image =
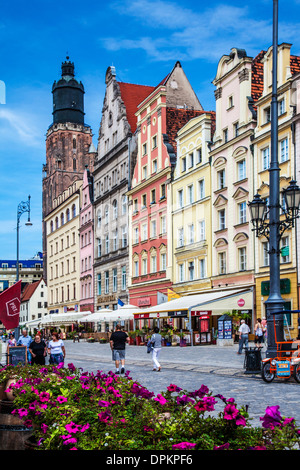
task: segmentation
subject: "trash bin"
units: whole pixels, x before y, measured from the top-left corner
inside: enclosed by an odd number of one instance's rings
[[[245,374],[250,373],[261,373],[261,352],[260,348],[252,348],[250,347],[245,349],[245,363],[244,361]]]

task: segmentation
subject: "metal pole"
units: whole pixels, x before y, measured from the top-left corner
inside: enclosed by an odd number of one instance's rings
[[[271,124],[271,162],[269,170],[269,181],[270,193],[269,197],[270,205],[269,219],[270,233],[269,243],[270,257],[270,292],[267,301],[265,302],[267,315],[267,332],[268,342],[266,354],[268,358],[276,356],[276,348],[273,318],[274,312],[283,311],[283,307],[284,301],[281,296],[280,289],[280,256],[279,245],[280,241],[279,226],[279,222],[280,218],[279,213],[280,204],[279,197],[280,192],[279,181],[278,146],[278,109],[277,86],[278,39],[278,0],[273,0],[273,59],[272,82]],[[277,341],[283,341],[283,314],[277,314],[275,318],[276,323]]]

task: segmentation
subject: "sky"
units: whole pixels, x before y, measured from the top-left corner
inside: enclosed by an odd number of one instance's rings
[[[30,0],[2,1],[0,12],[0,259],[16,259],[16,233],[18,205],[31,195],[31,227],[25,226],[28,214],[24,213],[20,220],[20,259],[29,259],[42,249],[42,166],[46,163],[45,146],[45,135],[52,122],[52,83],[61,76],[61,64],[68,55],[75,65],[76,78],[85,85],[85,123],[91,126],[94,135],[93,140],[96,147],[105,90],[105,72],[110,65],[115,66],[118,81],[155,86],[171,71],[176,61],[179,60],[205,111],[215,110],[214,87],[212,83],[215,77],[219,60],[234,47],[245,49],[248,55],[254,57],[263,49],[267,50],[272,44],[273,0],[252,0],[244,3],[239,0],[217,1],[189,0],[185,1],[171,0],[87,0],[83,2],[76,0],[59,2]],[[300,0],[279,0],[279,43],[285,42],[293,44],[291,54],[300,56]]]

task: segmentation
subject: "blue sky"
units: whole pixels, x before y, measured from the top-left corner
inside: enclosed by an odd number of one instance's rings
[[[246,49],[247,54],[253,57],[263,49],[267,49],[272,43],[272,0],[252,0],[244,3],[239,0],[218,1],[128,0],[86,1],[68,0],[60,2],[29,0],[28,2],[11,0],[11,2],[2,2],[0,20],[0,81],[5,82],[6,92],[5,104],[0,104],[0,259],[16,259],[16,228],[17,206],[31,195],[32,227],[25,227],[27,214],[22,214],[20,234],[20,259],[29,258],[42,249],[42,166],[45,161],[45,134],[52,121],[52,99],[51,88],[54,80],[59,79],[61,63],[68,53],[75,66],[76,77],[85,85],[85,101],[86,123],[92,127],[96,146],[105,87],[104,79],[107,66],[115,65],[119,81],[155,86],[170,71],[177,60],[181,61],[184,70],[205,110],[215,110],[214,88],[211,82],[215,76],[219,59],[233,47]],[[279,42],[293,43],[292,53],[300,56],[300,0],[279,0]],[[0,103],[4,101],[0,83]]]

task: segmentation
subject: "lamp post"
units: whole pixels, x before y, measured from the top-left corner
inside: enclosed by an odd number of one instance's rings
[[[278,341],[284,341],[283,313],[279,313],[284,311],[284,301],[281,296],[280,287],[280,240],[285,230],[294,227],[294,219],[298,217],[300,197],[300,189],[294,180],[291,181],[289,187],[283,190],[283,207],[280,206],[279,198],[280,192],[279,176],[280,170],[278,160],[278,110],[277,87],[278,35],[278,0],[273,0],[273,59],[272,82],[271,123],[271,161],[269,171],[269,207],[257,193],[252,202],[248,203],[251,216],[251,220],[257,237],[264,236],[269,240],[270,288],[269,296],[265,303],[266,307],[267,325],[267,336],[268,342],[266,354],[268,358],[276,356],[276,349],[273,318],[275,316],[276,333]],[[279,208],[281,208],[285,218],[280,220]]]

